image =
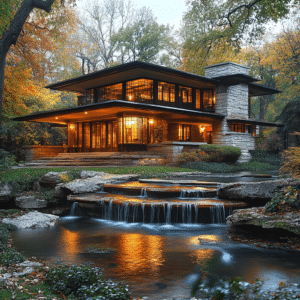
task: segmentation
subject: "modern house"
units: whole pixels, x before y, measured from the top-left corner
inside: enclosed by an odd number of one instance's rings
[[[220,145],[227,145],[239,147],[242,151],[241,161],[246,161],[250,159],[249,150],[254,149],[255,143],[256,126],[280,126],[280,124],[260,121],[250,119],[250,97],[279,93],[278,90],[265,87],[256,83],[259,79],[249,76],[249,67],[230,62],[205,67],[205,77],[165,67],[143,62],[131,62],[53,84],[46,87],[54,90],[75,92],[78,96],[78,107],[36,113],[14,119],[20,121],[45,122],[68,127],[68,143],[64,151],[71,152],[123,152],[146,151],[163,154],[173,159],[180,152],[191,147],[197,147],[203,143],[210,143]],[[48,156],[53,156],[53,151],[48,152]],[[42,155],[47,156],[46,147]],[[57,152],[63,151],[61,146]]]

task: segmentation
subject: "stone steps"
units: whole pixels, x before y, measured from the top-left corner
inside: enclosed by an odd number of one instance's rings
[[[108,166],[110,165],[117,166],[150,165],[161,165],[163,160],[162,156],[150,154],[149,156],[146,152],[142,153],[142,154],[134,152],[130,153],[106,152],[91,152],[89,153],[61,153],[57,156],[53,158],[45,158],[38,160],[25,163],[25,166],[34,166],[38,167],[47,166]]]

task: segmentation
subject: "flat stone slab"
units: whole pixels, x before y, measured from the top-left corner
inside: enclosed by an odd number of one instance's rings
[[[218,183],[214,182],[209,182],[194,180],[175,180],[169,179],[171,180],[155,179],[139,179],[139,182],[143,183],[147,183],[156,184],[154,183],[161,184],[172,184],[189,185],[198,186],[217,187],[218,185]]]
[[[34,228],[49,227],[55,225],[55,224],[59,219],[59,217],[54,215],[39,213],[41,212],[33,211],[35,212],[30,212],[22,216],[15,218],[4,218],[2,222],[4,223],[16,225],[18,229],[30,228]]]

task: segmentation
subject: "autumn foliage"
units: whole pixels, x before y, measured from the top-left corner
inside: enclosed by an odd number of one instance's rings
[[[280,174],[288,174],[295,178],[296,178],[300,179],[300,147],[290,147],[290,148],[284,151],[282,155],[284,160],[283,164],[279,171]]]

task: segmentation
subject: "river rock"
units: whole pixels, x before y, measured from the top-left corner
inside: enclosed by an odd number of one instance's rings
[[[3,202],[8,202],[12,200],[13,198],[12,194],[12,190],[10,186],[6,183],[2,184],[0,182],[0,203]]]
[[[76,194],[93,193],[101,190],[104,184],[118,183],[121,182],[138,180],[139,179],[139,175],[127,174],[122,175],[118,175],[112,174],[105,173],[91,177],[84,179],[77,179],[67,183],[63,184],[60,188],[66,190],[68,194]]]
[[[299,210],[293,210],[288,212],[282,213],[265,213],[265,207],[254,207],[256,208],[242,209],[238,209],[234,210],[233,214],[227,217],[226,222],[229,233],[234,234],[249,234],[255,233],[259,234],[262,233],[262,229],[266,234],[266,230],[273,234],[276,230],[276,234],[281,234],[284,236],[289,234],[293,234],[300,235],[300,214]]]
[[[47,188],[53,188],[55,187],[57,183],[62,182],[67,173],[68,172],[48,172],[39,179],[39,182],[42,187]]]
[[[259,182],[247,182],[225,183],[221,184],[218,188],[217,194],[219,198],[224,199],[231,199],[245,201],[251,206],[253,204],[257,204],[256,201],[260,199],[260,205],[264,205],[266,202],[270,201],[274,194],[276,190],[289,185],[296,185],[300,184],[299,181],[292,179],[278,179],[274,180]]]
[[[17,207],[24,209],[34,209],[43,208],[47,207],[48,202],[45,200],[39,199],[35,196],[18,196],[20,197],[16,197],[15,202]]]
[[[55,225],[55,224],[59,219],[59,217],[54,215],[46,214],[41,213],[36,211],[33,211],[19,217],[15,218],[4,218],[2,221],[3,223],[12,224],[16,226],[20,229],[25,228],[32,228],[49,227]]]

